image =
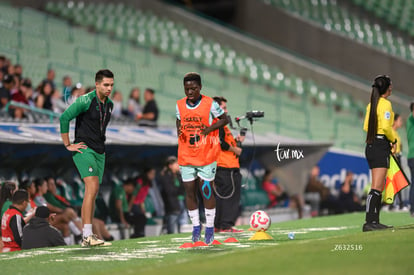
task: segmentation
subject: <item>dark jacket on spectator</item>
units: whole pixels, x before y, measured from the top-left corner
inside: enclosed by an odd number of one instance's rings
[[[46,247],[61,246],[66,245],[63,238],[61,234],[55,227],[51,226],[46,218],[33,217],[27,225],[23,228],[23,234],[22,249],[29,249]]]
[[[166,215],[177,214],[181,213],[181,209],[178,196],[182,195],[183,197],[185,191],[183,186],[181,183],[181,175],[174,176],[171,171],[167,171],[167,172],[159,177],[159,181],[161,188],[161,192],[164,203]]]

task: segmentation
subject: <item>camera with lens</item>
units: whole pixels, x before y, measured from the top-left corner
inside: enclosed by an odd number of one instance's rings
[[[189,143],[192,145],[193,145],[197,142],[200,141],[200,136],[196,134],[194,135],[190,135]]]
[[[260,111],[254,110],[252,111],[248,111],[244,116],[236,117],[235,120],[239,126],[240,128],[239,121],[243,119],[247,119],[250,123],[251,124],[253,123],[253,119],[255,118],[259,118],[264,117],[264,111]]]
[[[246,112],[245,118],[246,117],[248,119],[257,118],[264,117],[264,111],[260,111],[254,110],[252,111]]]

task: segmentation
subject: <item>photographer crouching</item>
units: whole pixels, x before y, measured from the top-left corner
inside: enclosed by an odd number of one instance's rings
[[[215,232],[227,232],[236,233],[244,231],[234,228],[235,223],[241,212],[241,207],[240,203],[241,197],[241,183],[242,179],[240,169],[239,157],[242,151],[241,144],[244,141],[247,128],[242,128],[239,135],[235,138],[233,136],[228,126],[227,125],[219,129],[219,135],[221,147],[217,161],[217,169],[214,188],[216,201]],[[227,115],[227,100],[223,97],[214,97],[213,99],[217,102]]]

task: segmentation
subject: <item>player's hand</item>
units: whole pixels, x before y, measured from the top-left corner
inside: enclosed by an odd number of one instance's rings
[[[54,222],[56,217],[56,213],[51,213],[49,216],[49,222],[53,223]]]
[[[85,149],[89,148],[87,146],[84,142],[79,142],[81,143],[71,144],[65,148],[67,148],[67,150],[71,151],[75,151],[81,153],[83,152],[79,150],[81,149]]]
[[[390,143],[391,147],[391,151],[393,155],[394,154],[396,153],[396,143]]]
[[[204,125],[203,125],[201,129],[200,134],[205,136],[209,134],[211,132],[210,128]]]
[[[245,136],[242,136],[238,135],[236,139],[236,141],[243,142],[244,142],[245,138]]]

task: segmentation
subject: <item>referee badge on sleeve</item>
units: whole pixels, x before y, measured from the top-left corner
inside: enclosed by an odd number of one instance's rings
[[[388,111],[386,111],[384,115],[385,119],[390,120],[391,116],[391,113]]]

